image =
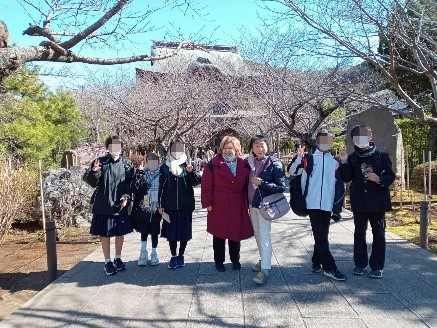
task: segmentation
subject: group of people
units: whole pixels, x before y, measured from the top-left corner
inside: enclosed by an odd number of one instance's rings
[[[272,263],[271,220],[264,218],[260,211],[262,200],[267,196],[286,191],[284,166],[277,158],[268,155],[268,141],[263,135],[257,135],[250,140],[248,157],[243,159],[240,141],[233,136],[225,136],[221,142],[218,153],[205,166],[201,176],[186,155],[184,142],[177,140],[171,141],[164,160],[154,153],[149,153],[145,159],[137,156],[129,160],[121,155],[123,143],[117,135],[106,140],[107,155],[94,160],[84,177],[85,181],[95,188],[91,201],[93,217],[90,231],[92,235],[100,236],[105,263],[104,268],[107,275],[112,275],[127,268],[121,257],[124,235],[135,230],[141,234],[141,244],[138,265],[159,265],[157,250],[159,235],[167,239],[170,252],[169,269],[185,267],[184,255],[187,244],[192,237],[192,214],[195,207],[194,186],[201,185],[201,206],[207,209],[207,232],[213,236],[214,263],[217,271],[225,272],[226,239],[233,270],[241,270],[240,251],[241,241],[255,236],[260,260],[251,267],[255,274],[253,281],[261,285],[268,282]],[[302,190],[307,186],[306,202],[315,243],[311,270],[340,281],[347,277],[338,270],[329,248],[328,234],[331,218],[338,221],[341,217],[344,193],[344,182],[352,182],[350,196],[355,225],[354,242],[354,274],[362,276],[369,264],[371,269],[370,276],[376,278],[382,277],[385,257],[385,212],[391,210],[389,185],[395,180],[388,155],[382,152],[371,142],[372,134],[368,126],[362,125],[352,129],[351,134],[356,150],[348,156],[343,150],[336,159],[331,153],[334,136],[322,130],[317,136],[317,148],[314,154],[305,154],[303,147],[299,147],[296,155],[288,167],[291,178],[301,175]],[[366,237],[367,223],[372,225],[373,239],[372,254],[368,260]],[[115,237],[115,255],[113,261],[110,255],[110,237]],[[146,244],[150,234],[152,243],[150,259]]]

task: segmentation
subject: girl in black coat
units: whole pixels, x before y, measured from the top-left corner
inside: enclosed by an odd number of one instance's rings
[[[118,136],[107,138],[105,145],[108,150],[108,154],[93,161],[84,178],[87,183],[96,188],[93,194],[91,202],[93,216],[90,231],[92,235],[100,236],[105,262],[105,271],[107,275],[112,275],[127,268],[121,259],[121,255],[124,239],[124,235],[133,231],[131,220],[127,206],[131,202],[130,188],[130,184],[133,178],[134,172],[131,161],[121,156],[122,142]],[[110,250],[110,237],[115,236],[115,255],[114,262],[111,261]]]
[[[184,259],[184,254],[187,243],[192,237],[192,213],[195,208],[194,192],[193,187],[200,184],[201,180],[200,176],[195,170],[185,153],[185,146],[183,142],[179,141],[172,141],[170,145],[166,162],[161,166],[160,173],[159,193],[160,213],[164,219],[161,232],[161,237],[166,237],[169,243],[171,254],[171,259],[168,265],[168,269],[174,269],[185,266]],[[179,253],[176,254],[178,241],[180,242]]]

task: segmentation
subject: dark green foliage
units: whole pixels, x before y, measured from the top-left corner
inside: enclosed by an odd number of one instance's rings
[[[83,138],[85,133],[82,115],[76,106],[72,95],[66,92],[51,92],[39,81],[36,73],[25,69],[21,69],[4,80],[4,85],[9,92],[0,104],[0,153],[31,167],[36,167],[39,159],[43,160],[44,167],[57,167],[60,162],[60,155],[66,150],[76,146]]]
[[[416,166],[423,162],[423,151],[425,151],[428,157],[428,136],[429,126],[422,125],[415,121],[406,119],[395,120],[400,129],[401,129],[404,147],[406,155],[408,152],[408,159],[410,171]]]

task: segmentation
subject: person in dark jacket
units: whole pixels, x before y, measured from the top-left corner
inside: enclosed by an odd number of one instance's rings
[[[372,141],[372,129],[366,125],[359,125],[352,128],[350,135],[353,139],[355,151],[348,156],[344,150],[340,151],[339,156],[341,163],[339,171],[344,182],[352,181],[350,188],[350,201],[354,219],[355,230],[354,235],[354,257],[355,267],[353,271],[354,275],[363,275],[368,264],[371,268],[370,277],[375,278],[382,278],[385,261],[386,244],[385,237],[385,212],[392,210],[389,186],[395,181],[395,175],[392,169],[392,163],[387,153],[380,151]],[[366,234],[368,222],[370,222],[373,236],[372,251],[369,260],[367,251]]]
[[[300,146],[297,151],[297,156],[293,159],[290,169],[290,176],[302,175],[301,182],[302,191],[305,190],[306,183],[308,180],[308,190],[306,198],[306,202],[315,244],[312,259],[312,272],[317,273],[322,272],[326,276],[336,280],[342,281],[346,280],[346,276],[338,269],[334,258],[331,253],[329,247],[329,232],[331,217],[335,221],[339,221],[343,203],[344,193],[344,185],[337,171],[339,166],[338,162],[331,153],[331,149],[334,141],[334,135],[326,131],[320,131],[316,137],[317,150],[311,155],[312,161],[311,174],[308,165],[308,157],[304,157],[304,147]]]
[[[105,262],[105,271],[107,275],[112,275],[127,268],[121,259],[121,255],[124,239],[124,235],[133,231],[132,224],[127,205],[131,202],[130,185],[134,175],[134,171],[131,161],[125,158],[121,155],[122,143],[118,136],[108,137],[105,143],[108,153],[106,156],[98,158],[92,162],[91,166],[86,176],[86,181],[92,186],[96,188],[92,196],[91,204],[93,216],[90,231],[92,235],[100,236]],[[110,250],[110,237],[115,236],[115,255],[114,262],[111,261]]]
[[[261,285],[268,282],[271,265],[272,252],[271,235],[271,221],[263,218],[259,210],[260,208],[262,199],[267,196],[277,193],[283,193],[285,190],[285,176],[282,164],[279,160],[271,156],[267,156],[268,148],[268,144],[266,138],[261,135],[257,135],[250,140],[249,146],[250,154],[247,160],[251,169],[250,178],[248,189],[248,196],[250,207],[250,216],[259,253],[261,259],[252,268],[253,272],[258,272],[254,278],[254,282]]]
[[[237,138],[230,136],[225,136],[222,140],[220,145],[219,154],[214,157],[205,168],[202,176],[201,191],[201,197],[202,207],[207,209],[208,213],[207,218],[207,231],[213,235],[213,243],[215,267],[220,272],[227,271],[224,265],[225,257],[225,244],[228,238],[229,252],[234,271],[241,269],[240,258],[240,242],[253,236],[253,230],[249,215],[249,207],[247,197],[247,193],[248,177],[250,172],[250,168],[247,163],[241,156],[241,145]]]
[[[149,262],[147,244],[148,235],[151,235],[152,244],[150,260],[150,265],[155,266],[159,264],[159,261],[157,253],[158,239],[160,233],[162,217],[158,210],[160,207],[158,199],[160,170],[160,158],[157,154],[151,153],[146,157],[146,169],[144,166],[143,156],[139,156],[132,159],[136,168],[135,180],[132,182],[133,198],[134,196],[132,214],[134,227],[136,231],[141,233],[141,247],[138,262],[138,266],[146,266]]]
[[[169,148],[166,162],[161,166],[159,182],[159,201],[161,208],[158,210],[164,219],[161,231],[161,236],[166,237],[169,243],[171,254],[171,258],[167,268],[172,269],[180,268],[185,266],[184,257],[184,253],[188,242],[192,237],[192,213],[195,208],[194,192],[193,187],[201,183],[201,178],[194,168],[190,159],[188,159],[185,153],[185,144],[181,141],[177,140],[171,142]],[[177,244],[178,240],[180,243],[179,251],[177,256]]]

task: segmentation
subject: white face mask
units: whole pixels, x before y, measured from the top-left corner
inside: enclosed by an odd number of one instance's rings
[[[148,161],[147,165],[148,169],[152,171],[156,170],[159,166],[159,162],[155,160],[150,160],[152,161]]]
[[[114,158],[115,159],[119,157],[120,153],[121,152],[117,152],[109,151],[110,156]]]
[[[175,159],[179,159],[184,153],[185,152],[176,151],[171,153],[172,155]]]
[[[317,146],[320,151],[323,152],[328,152],[330,149],[331,151],[332,145],[330,144],[318,144]]]
[[[354,136],[353,139],[354,144],[359,148],[362,149],[368,148],[369,146],[370,138],[367,136]]]

